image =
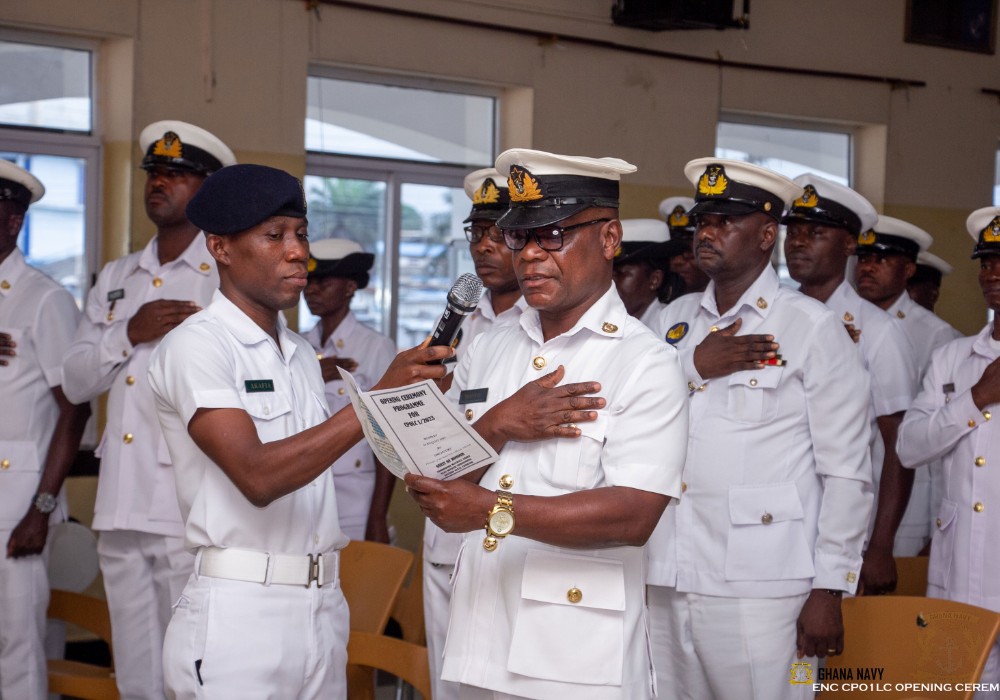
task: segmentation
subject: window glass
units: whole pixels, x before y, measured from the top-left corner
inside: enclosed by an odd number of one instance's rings
[[[4,77],[0,84],[0,125],[67,131],[90,132],[92,128],[91,52],[86,50],[12,42],[0,40],[0,63],[3,67]]]
[[[18,239],[18,245],[29,263],[59,282],[72,293],[81,307],[87,286],[86,273],[87,264],[85,251],[86,205],[85,189],[87,160],[83,158],[4,152],[0,152],[0,157],[19,165],[35,175],[47,189],[43,198],[29,207]]]
[[[717,128],[716,157],[742,161],[768,168],[792,179],[808,171],[847,186],[851,185],[851,137],[848,133],[721,121]],[[773,261],[782,284],[797,288],[797,283],[789,276],[784,256],[785,227],[779,228],[779,239],[774,248]]]
[[[310,151],[421,162],[450,163],[482,167],[494,163],[495,97],[312,76],[308,78],[307,92],[306,149]]]

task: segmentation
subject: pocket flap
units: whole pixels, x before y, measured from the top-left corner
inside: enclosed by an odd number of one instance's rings
[[[937,517],[935,521],[935,527],[940,531],[945,530],[954,520],[957,517],[958,507],[956,503],[943,499],[940,505]]]
[[[0,476],[5,472],[27,472],[38,473],[40,469],[40,460],[35,443],[31,441],[0,441]]]
[[[775,388],[779,385],[783,371],[783,368],[779,366],[770,366],[755,370],[748,370],[736,372],[730,375],[728,381],[729,386],[744,386],[750,389],[758,389]]]
[[[612,559],[566,555],[548,551],[528,550],[526,557],[522,582],[522,598],[546,603],[620,611],[625,610],[625,595],[624,572],[622,562]]]
[[[729,502],[731,523],[735,525],[768,524],[783,521],[803,519],[804,515],[802,504],[795,484],[791,482],[784,483],[736,486],[729,488]]]
[[[603,443],[605,439],[608,416],[603,412],[599,410],[596,420],[578,423],[576,425],[581,431],[581,438],[586,437],[597,441]]]
[[[263,393],[243,394],[241,398],[245,409],[252,417],[262,420],[270,420],[290,412],[292,407],[285,396],[270,392],[261,392]]]

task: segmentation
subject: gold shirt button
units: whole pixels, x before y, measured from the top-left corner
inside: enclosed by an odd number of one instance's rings
[[[128,376],[127,376],[125,381],[128,386],[130,386],[134,385],[135,381],[135,377],[131,375],[130,375]]]
[[[0,463],[0,469],[5,470],[9,469],[10,467],[10,460],[8,459],[3,459]]]
[[[467,409],[465,412],[465,416],[467,420],[472,420],[474,416],[474,413],[472,409]]]
[[[940,528],[942,524],[942,520],[939,518],[937,518],[935,522],[936,522],[936,526]]]
[[[852,583],[856,580],[856,573],[854,572],[849,572],[846,574],[846,578],[847,582]]]
[[[513,486],[514,480],[512,476],[508,474],[505,474],[500,477],[499,482],[500,487],[504,490],[509,490]]]
[[[163,282],[161,278],[157,277],[154,277],[152,281],[153,286],[158,288],[162,286]]]
[[[752,387],[756,387],[758,383],[757,379],[754,378],[750,379],[749,384]]]
[[[128,352],[127,350],[123,350],[122,353],[122,357],[128,357]]]
[[[761,520],[762,524],[767,525],[773,523],[773,518],[772,514],[766,512],[762,515]]]
[[[109,322],[113,321],[114,317],[113,313],[111,312],[110,311],[107,315],[106,320]]]
[[[896,312],[896,314],[899,319],[904,319],[906,316],[906,314],[902,311],[901,310]]]
[[[9,282],[7,280],[3,280],[0,284],[0,289],[7,290],[9,290],[11,286]]]
[[[719,329],[719,327],[714,325],[710,327],[709,332],[712,333],[717,332]]]
[[[540,370],[544,368],[547,363],[544,357],[540,356],[536,356],[532,361],[532,365],[536,370]]]
[[[696,385],[692,382],[689,381],[688,383],[688,387],[689,391],[693,391],[696,389]]]
[[[977,502],[973,507],[973,508],[975,512],[980,513],[984,511],[985,507],[983,503],[981,502]]]
[[[344,347],[344,343],[343,339],[338,339],[336,342],[336,346],[338,349],[342,349]]]
[[[581,601],[583,596],[582,591],[578,588],[574,587],[569,589],[567,593],[567,600],[571,603],[576,604]]]
[[[338,395],[344,395],[346,391],[345,388],[342,387],[338,389]]]
[[[984,457],[980,456],[979,456],[975,458],[974,462],[977,467],[981,467],[985,465],[986,461]]]
[[[123,443],[128,444],[132,443],[133,439],[133,434],[131,433],[126,433],[123,437]]]
[[[853,315],[849,312],[845,312],[843,318],[844,322],[851,323],[854,319]]]
[[[317,353],[316,356],[317,360],[322,360],[324,359],[324,355],[321,353]]]
[[[361,460],[359,458],[355,463],[355,468],[360,468],[362,464]]]
[[[986,421],[990,420],[992,416],[991,412],[989,410],[985,410],[981,413]]]
[[[688,487],[687,483],[682,481],[681,488],[682,493],[684,493],[687,491]]]
[[[769,306],[767,302],[763,297],[759,297],[757,301],[756,302],[757,307],[761,309],[765,309]]]
[[[973,428],[976,426],[976,422],[974,419],[970,419],[968,422],[968,427]]]

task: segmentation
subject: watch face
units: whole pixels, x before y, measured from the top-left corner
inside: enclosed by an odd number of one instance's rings
[[[490,530],[497,535],[504,536],[511,532],[514,526],[514,519],[513,515],[510,511],[503,509],[497,509],[491,515],[489,521]]]
[[[57,499],[53,494],[45,493],[39,493],[36,498],[35,505],[36,509],[42,513],[45,514],[51,513],[57,506]]]

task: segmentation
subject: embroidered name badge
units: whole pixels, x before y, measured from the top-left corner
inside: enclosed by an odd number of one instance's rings
[[[465,390],[460,393],[458,403],[462,405],[485,402],[487,400],[488,388],[478,388],[480,389]]]
[[[110,291],[107,296],[107,301],[112,302],[119,300],[124,298],[125,294],[125,290],[123,288]]]
[[[679,342],[687,333],[689,329],[689,324],[685,322],[680,322],[670,327],[664,336],[667,343],[673,345]]]
[[[256,380],[245,380],[245,388],[247,393],[274,392],[274,385],[273,380],[267,379],[260,379]]]

